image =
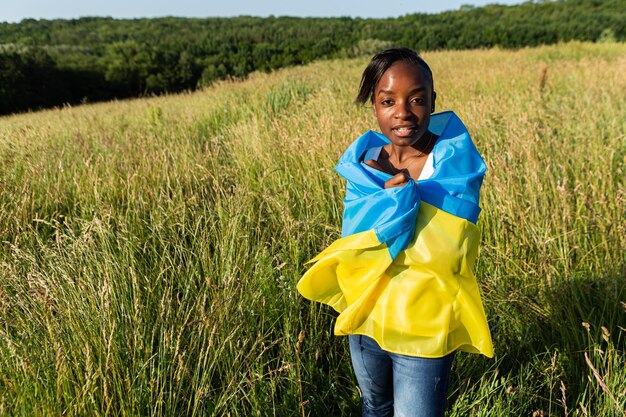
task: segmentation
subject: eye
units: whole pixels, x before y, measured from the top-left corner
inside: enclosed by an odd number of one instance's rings
[[[388,106],[393,104],[393,100],[389,99],[383,99],[379,102],[384,106]]]
[[[425,98],[421,97],[416,97],[411,100],[411,102],[415,104],[422,105],[426,104],[426,102]]]

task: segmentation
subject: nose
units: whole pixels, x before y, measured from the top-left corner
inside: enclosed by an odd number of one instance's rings
[[[395,117],[401,119],[407,118],[411,113],[410,110],[408,101],[398,101],[396,104],[396,108]]]

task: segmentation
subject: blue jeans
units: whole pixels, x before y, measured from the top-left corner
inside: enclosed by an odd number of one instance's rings
[[[352,363],[362,395],[362,417],[385,417],[389,416],[402,417],[433,417],[444,416],[449,382],[450,370],[453,358],[453,353],[441,358],[424,358],[395,354],[382,350],[375,340],[367,336],[355,335],[350,335],[349,340]]]

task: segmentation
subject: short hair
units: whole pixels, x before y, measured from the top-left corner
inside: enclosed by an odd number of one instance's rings
[[[434,82],[431,69],[428,65],[414,50],[407,48],[391,48],[381,51],[374,55],[364,71],[361,80],[358,94],[355,100],[355,104],[365,104],[368,100],[373,101],[375,87],[382,76],[391,66],[397,62],[407,62],[415,64],[424,70],[430,81],[434,92]]]

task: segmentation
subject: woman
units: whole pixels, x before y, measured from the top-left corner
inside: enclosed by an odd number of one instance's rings
[[[348,335],[353,366],[362,395],[363,416],[444,416],[452,356],[458,350],[493,356],[491,338],[473,271],[480,233],[475,224],[480,210],[478,202],[485,166],[460,119],[451,112],[434,114],[436,97],[431,69],[413,50],[402,48],[383,51],[374,56],[363,73],[357,103],[364,104],[369,100],[382,133],[368,131],[349,146],[335,169],[347,182],[342,232],[342,237],[313,259],[314,264],[298,283],[298,290],[304,297],[330,305],[340,313],[335,324],[335,335]]]

